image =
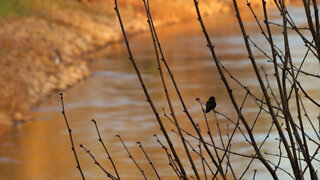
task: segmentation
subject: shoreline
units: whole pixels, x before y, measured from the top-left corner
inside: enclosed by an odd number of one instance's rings
[[[71,86],[84,79],[90,75],[89,65],[90,61],[85,57],[103,49],[108,48],[108,44],[113,43],[120,43],[122,36],[119,30],[118,22],[110,7],[101,8],[102,4],[107,6],[112,4],[106,2],[86,3],[81,3],[73,1],[69,2],[61,2],[53,5],[51,2],[42,2],[37,5],[38,9],[33,13],[27,16],[13,17],[6,18],[1,20],[0,39],[0,44],[2,48],[0,52],[1,59],[0,64],[0,86],[3,87],[0,91],[0,126],[14,124],[28,120],[27,115],[29,110],[55,91],[61,90]],[[120,8],[123,18],[126,22],[126,28],[130,36],[148,31],[144,15],[136,4],[131,5],[133,9],[138,11],[133,11],[128,4],[124,3],[120,6],[128,8],[124,10]],[[155,10],[155,17],[160,20],[155,21],[157,26],[164,26],[170,24],[177,23],[193,13],[185,11],[193,4],[189,3],[182,7],[175,17],[163,17],[164,9]],[[215,3],[203,1],[204,15],[209,15],[219,11],[223,12],[229,10],[221,2],[219,6],[215,5],[216,9],[211,6]],[[169,3],[165,6],[179,6],[182,4],[176,3]],[[160,2],[155,1],[154,5]]]

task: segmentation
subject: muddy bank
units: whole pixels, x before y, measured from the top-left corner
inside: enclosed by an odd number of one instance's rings
[[[15,121],[21,121],[26,120],[25,115],[29,110],[43,99],[54,91],[62,89],[72,85],[90,75],[90,71],[88,67],[88,62],[83,55],[105,46],[111,42],[117,42],[122,37],[119,27],[117,19],[113,10],[113,1],[107,1],[99,0],[86,2],[57,0],[53,1],[47,1],[33,0],[32,9],[25,15],[9,15],[0,19],[0,43],[0,122],[3,124],[11,124]],[[194,17],[194,9],[192,1],[180,0],[170,1],[153,0],[151,6],[157,26]],[[126,28],[130,34],[138,33],[147,30],[146,20],[143,5],[140,1],[132,0],[126,0],[119,3],[123,18],[125,21]],[[207,0],[201,2],[201,7],[204,14],[210,14],[221,11],[228,11],[229,7],[222,1],[218,3],[217,2]]]

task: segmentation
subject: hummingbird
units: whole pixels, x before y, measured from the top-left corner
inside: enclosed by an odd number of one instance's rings
[[[213,109],[217,106],[216,105],[215,97],[211,96],[206,103],[206,109],[205,113],[207,113],[211,111],[211,110],[215,110]]]

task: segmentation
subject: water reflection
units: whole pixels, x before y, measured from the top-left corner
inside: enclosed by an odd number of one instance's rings
[[[114,136],[117,134],[121,135],[135,158],[144,170],[147,176],[157,178],[141,151],[135,143],[140,140],[162,176],[171,179],[174,173],[168,165],[165,153],[156,142],[152,135],[161,133],[150,108],[147,103],[131,64],[127,59],[127,53],[123,44],[115,44],[105,50],[105,57],[92,63],[93,73],[92,77],[65,92],[65,101],[67,114],[69,118],[76,145],[83,144],[89,149],[101,163],[105,167],[113,173],[112,168],[103,150],[98,141],[94,127],[90,120],[94,117],[99,125],[102,136],[109,149],[122,178],[129,179],[141,179],[140,173],[128,157],[124,149]],[[55,96],[35,110],[36,121],[14,128],[0,138],[0,179],[79,179],[66,128],[60,112],[59,96]],[[164,52],[174,74],[188,108],[201,127],[205,127],[200,107],[194,98],[199,97],[204,101],[210,96],[216,96],[217,102],[217,110],[235,119],[232,106],[221,82],[206,45],[197,21],[191,21],[185,23],[159,29],[159,37],[164,48]],[[257,86],[254,73],[251,69],[238,27],[233,14],[221,14],[205,19],[207,24],[217,52],[224,65],[259,97],[263,97]],[[159,111],[162,115],[161,107],[166,107],[166,103],[156,68],[153,52],[152,42],[148,34],[143,34],[138,36],[130,38],[133,52],[149,91]],[[92,160],[81,149],[77,148],[83,170],[88,179],[102,179],[106,176],[94,165]],[[194,133],[192,126],[188,123],[181,106],[171,84],[168,86],[177,115],[184,129]],[[255,130],[257,141],[261,143],[270,127],[270,119],[266,114],[262,114],[263,118],[257,122]],[[251,147],[246,144],[241,134],[237,132],[232,149],[237,152],[242,153],[253,152]],[[246,103],[243,112],[253,122],[258,112],[255,103],[251,100]],[[260,35],[251,20],[247,18],[248,31],[261,47],[267,50],[263,45]],[[296,59],[303,57],[304,50],[298,37],[293,36],[291,40]],[[272,65],[266,62],[266,58],[255,49],[259,66],[264,65],[267,72],[272,71]],[[243,173],[244,159],[236,156],[233,160],[236,173]],[[318,91],[319,83],[311,86],[305,83],[306,88],[314,98],[320,99]],[[235,82],[231,82],[238,102],[242,102],[245,92],[237,87]],[[210,114],[209,121],[217,142],[220,141],[216,127],[214,117]],[[223,134],[230,130],[225,125],[229,122],[218,115]],[[319,70],[319,65],[311,60],[304,66],[309,70]],[[254,161],[254,165],[258,172],[257,176],[263,176],[265,171],[259,162]],[[175,127],[168,121],[162,117],[169,131]],[[266,150],[272,153],[274,144],[270,143],[265,145]],[[274,37],[276,42],[281,42],[281,31],[275,28],[279,34]],[[310,115],[315,118],[318,108],[310,109]],[[172,132],[171,136],[174,142],[179,142],[179,137]],[[177,151],[184,157],[182,146],[177,146]],[[272,132],[270,139],[278,137]],[[198,161],[196,166],[200,167],[202,162]],[[196,143],[192,138],[188,137],[191,142]],[[188,164],[187,158],[182,162]],[[253,175],[253,170],[247,174]],[[296,9],[299,13],[302,9]],[[194,153],[193,157],[198,158]],[[186,171],[191,172],[190,168]]]

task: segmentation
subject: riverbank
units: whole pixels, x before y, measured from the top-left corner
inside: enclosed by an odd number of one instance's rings
[[[0,25],[1,23],[0,36],[0,55],[1,59],[0,64],[0,124],[9,124],[28,120],[27,115],[29,110],[55,91],[64,89],[89,76],[91,71],[88,67],[88,61],[84,55],[94,51],[94,50],[105,47],[110,43],[119,41],[122,36],[120,33],[118,22],[113,9],[113,1],[107,1],[99,0],[87,2],[55,0],[44,1],[36,0],[26,0],[14,5],[19,7],[10,11],[10,6],[8,6],[8,14],[1,14]],[[156,0],[151,3],[152,10],[157,26],[176,22],[193,17],[194,9],[192,2],[181,1],[168,2],[164,2],[160,0]],[[125,21],[126,28],[129,34],[136,34],[147,30],[145,14],[142,2],[129,0],[119,2],[120,10]],[[216,2],[202,1],[201,6],[204,14],[210,14],[221,11],[228,11],[229,7],[222,2]]]

